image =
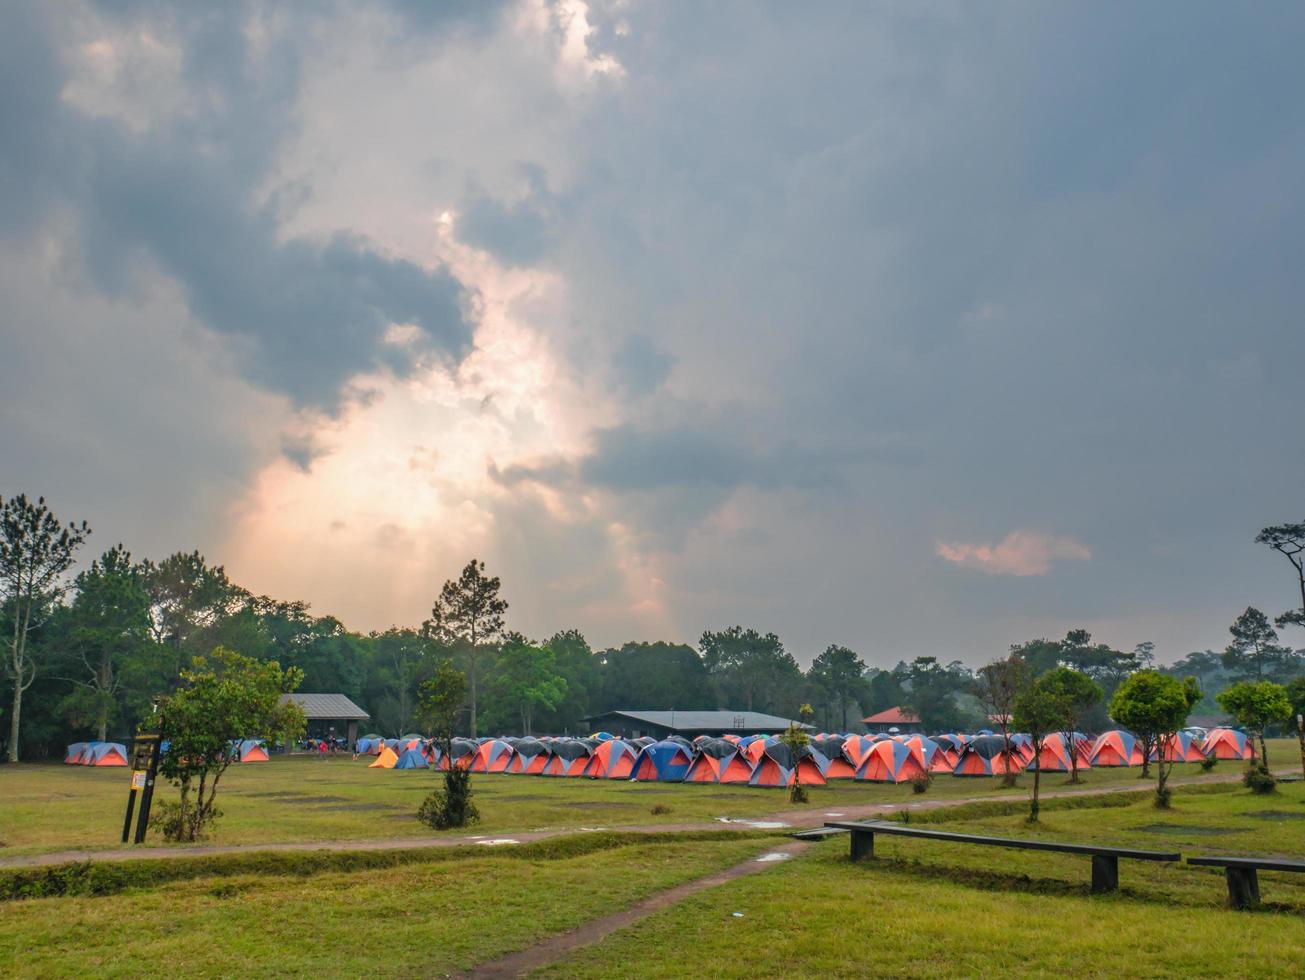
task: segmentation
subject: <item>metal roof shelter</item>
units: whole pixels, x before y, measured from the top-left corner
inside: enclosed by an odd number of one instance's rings
[[[320,728],[324,725],[311,726],[313,722],[325,723],[333,733],[335,721],[342,723],[346,726],[348,748],[352,749],[357,739],[358,722],[369,720],[369,714],[344,695],[336,693],[293,693],[282,695],[282,702],[292,701],[299,705],[311,727]]]
[[[594,728],[629,737],[652,736],[661,738],[671,734],[678,734],[690,737],[702,734],[764,734],[781,732],[788,728],[792,720],[760,712],[728,710],[658,710],[618,709],[585,718]],[[802,729],[813,730],[813,726],[802,724]]]
[[[922,733],[923,729],[917,714],[909,709],[898,706],[875,714],[862,719],[869,733]]]

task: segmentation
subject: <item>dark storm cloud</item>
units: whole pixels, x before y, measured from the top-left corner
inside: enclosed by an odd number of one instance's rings
[[[256,194],[283,133],[289,130],[297,86],[295,49],[281,42],[255,67],[238,18],[209,9],[182,23],[183,76],[215,109],[134,132],[107,119],[91,119],[62,104],[57,96],[64,82],[47,33],[49,26],[26,21],[3,33],[17,57],[4,59],[6,72],[21,74],[0,98],[0,118],[16,121],[17,140],[4,139],[4,221],[15,229],[32,225],[41,207],[72,214],[82,237],[86,272],[102,291],[118,292],[132,287],[142,257],[183,286],[193,314],[214,332],[236,338],[246,376],[270,390],[287,394],[299,404],[333,407],[346,378],[377,363],[380,339],[390,322],[420,326],[425,340],[413,350],[458,359],[470,349],[471,328],[463,316],[464,290],[450,274],[384,256],[345,232],[322,242],[280,238],[276,201],[261,205]],[[385,349],[385,363],[402,368],[411,360]]]

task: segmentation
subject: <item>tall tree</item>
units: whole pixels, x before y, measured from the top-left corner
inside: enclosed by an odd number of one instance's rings
[[[976,672],[973,691],[987,714],[989,722],[998,725],[1003,739],[1004,774],[1002,783],[1007,786],[1016,785],[1017,767],[1012,764],[1011,730],[1015,701],[1028,683],[1027,666],[1020,657],[1012,654],[1003,659],[996,660],[979,668]]]
[[[1217,702],[1242,725],[1258,738],[1260,746],[1259,768],[1268,773],[1269,767],[1265,731],[1269,726],[1287,721],[1290,716],[1292,706],[1286,690],[1282,685],[1269,681],[1242,681],[1217,695]]]
[[[956,730],[961,727],[962,716],[956,701],[956,694],[972,689],[973,677],[959,660],[944,666],[934,656],[916,657],[902,673],[906,690],[903,707],[914,711],[926,731]]]
[[[432,607],[431,618],[426,625],[429,631],[446,642],[457,644],[466,658],[469,702],[469,727],[472,738],[477,736],[477,707],[482,648],[502,637],[508,603],[499,596],[501,585],[500,578],[486,576],[484,563],[473,558],[465,566],[458,579],[446,581]]]
[[[728,707],[777,713],[788,713],[798,705],[792,704],[801,682],[801,670],[775,633],[762,634],[754,629],[734,626],[721,631],[704,631],[699,644],[703,660],[716,685],[719,699],[730,702]]]
[[[69,640],[84,670],[73,680],[79,687],[64,703],[65,714],[90,722],[101,741],[106,740],[109,721],[116,709],[125,674],[134,667],[139,671],[147,666],[143,661],[152,647],[149,628],[149,600],[140,568],[132,562],[131,555],[119,544],[111,548],[75,579],[76,590],[70,613]]]
[[[466,677],[446,658],[436,664],[432,676],[421,686],[420,713],[424,729],[433,733],[446,765],[443,772],[443,787],[434,789],[421,804],[417,815],[419,820],[437,829],[447,829],[466,825],[479,819],[479,813],[472,799],[470,765],[455,764],[452,753],[452,742],[457,722],[466,703],[468,685]]]
[[[1302,772],[1305,776],[1305,676],[1295,678],[1285,687],[1291,707],[1291,724],[1296,730],[1300,752]]]
[[[179,683],[181,672],[194,656],[201,655],[218,644],[216,634],[223,621],[234,614],[248,599],[248,593],[231,583],[223,566],[210,566],[198,551],[188,553],[178,552],[155,564],[149,561],[142,562],[142,571],[150,599],[152,633],[156,642],[171,651],[171,662],[165,686],[174,687]],[[249,655],[265,651],[243,649],[242,653]]]
[[[1288,611],[1277,618],[1278,626],[1293,625],[1305,628],[1305,523],[1289,523],[1263,528],[1257,536],[1255,542],[1264,544],[1285,556],[1295,570],[1301,605],[1298,609]]]
[[[1015,726],[1030,736],[1035,759],[1040,758],[1043,745],[1048,735],[1067,727],[1072,717],[1072,710],[1059,686],[1048,682],[1046,674],[1025,687],[1015,700],[1013,716]],[[1030,812],[1026,822],[1037,823],[1039,819],[1040,799],[1040,765],[1033,768],[1033,782],[1030,801]]]
[[[701,657],[692,647],[682,644],[630,642],[617,649],[604,650],[598,656],[601,696],[595,710],[599,712],[622,708],[673,709],[695,710],[717,708],[712,692],[711,679]]]
[[[1226,670],[1235,678],[1262,680],[1277,676],[1293,655],[1288,648],[1278,643],[1278,634],[1264,613],[1253,607],[1248,607],[1234,622],[1229,629],[1232,639],[1223,655],[1222,662]]]
[[[848,707],[857,701],[864,686],[864,677],[866,666],[856,653],[849,648],[837,645],[829,645],[825,651],[813,660],[809,673],[810,678],[837,708],[838,732],[848,732]]]
[[[1156,752],[1157,784],[1155,804],[1158,808],[1169,808],[1170,794],[1166,781],[1176,758],[1172,749],[1178,733],[1184,726],[1192,708],[1202,697],[1195,678],[1186,678],[1183,682],[1154,670],[1143,670],[1134,674],[1121,684],[1110,701],[1110,714],[1118,723],[1131,731],[1142,742],[1144,758],[1149,758],[1152,751]]]
[[[1056,692],[1065,708],[1065,726],[1061,731],[1071,762],[1070,783],[1079,783],[1078,766],[1079,746],[1083,739],[1084,720],[1102,699],[1103,693],[1101,687],[1084,672],[1067,667],[1060,667],[1042,676],[1038,681],[1049,690]]]
[[[22,494],[7,500],[0,498],[0,606],[6,610],[11,621],[4,664],[13,685],[8,756],[10,763],[19,761],[19,741],[23,694],[35,680],[37,667],[28,638],[67,591],[66,572],[71,568],[76,551],[91,532],[86,522],[64,524],[51,512],[42,496],[34,503]]]
[[[494,672],[487,682],[487,689],[503,706],[518,714],[523,735],[532,735],[534,713],[539,709],[550,710],[566,695],[567,683],[557,670],[556,656],[550,646],[534,644],[519,633],[510,633],[505,639],[500,649]]]
[[[565,694],[552,709],[538,711],[537,724],[550,726],[549,730],[562,733],[578,732],[584,718],[590,715],[596,705],[601,686],[599,662],[586,639],[578,629],[557,631],[545,644],[554,654],[558,674],[567,681]]]

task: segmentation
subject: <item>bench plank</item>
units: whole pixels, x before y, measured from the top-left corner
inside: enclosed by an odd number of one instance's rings
[[[1136,860],[1169,861],[1177,862],[1182,859],[1180,853],[1059,842],[974,835],[912,827],[904,824],[880,821],[865,821],[861,822],[827,822],[826,827],[874,833],[882,833],[952,842],[1079,854],[1108,856]]]
[[[1257,857],[1205,855],[1206,856],[1189,856],[1185,862],[1190,865],[1291,872],[1305,872],[1305,861],[1299,861],[1267,857],[1263,858]]]

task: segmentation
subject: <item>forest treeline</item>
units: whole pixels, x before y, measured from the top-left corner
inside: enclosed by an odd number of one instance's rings
[[[198,552],[179,552],[159,560],[139,560],[118,544],[77,566],[91,529],[60,522],[42,502],[19,497],[0,502],[0,628],[5,638],[5,669],[0,678],[0,720],[10,757],[41,758],[59,754],[67,742],[88,738],[126,738],[150,711],[154,697],[174,691],[191,659],[219,647],[303,671],[302,691],[343,693],[371,713],[369,728],[390,736],[417,728],[419,689],[446,657],[467,674],[471,693],[466,726],[472,734],[587,733],[583,718],[616,708],[753,710],[794,718],[803,703],[814,707],[814,723],[825,730],[858,731],[862,715],[898,706],[916,711],[928,731],[973,729],[987,724],[970,666],[927,656],[899,661],[893,669],[868,668],[860,651],[833,643],[814,656],[806,670],[775,633],[738,625],[703,632],[697,644],[639,640],[595,651],[578,628],[531,639],[513,630],[499,580],[474,560],[432,597],[431,616],[421,623],[368,633],[354,631],[332,616],[316,616],[307,603],[255,595]],[[1199,679],[1207,699],[1197,710],[1218,713],[1212,695],[1240,678],[1287,680],[1302,672],[1305,652],[1282,645],[1269,617],[1251,607],[1234,623],[1226,650],[1194,652],[1162,670]],[[1063,665],[1088,674],[1108,696],[1132,673],[1154,663],[1150,642],[1124,652],[1094,641],[1085,630],[1074,629],[1058,640],[1039,638],[1011,646],[1033,676]]]

